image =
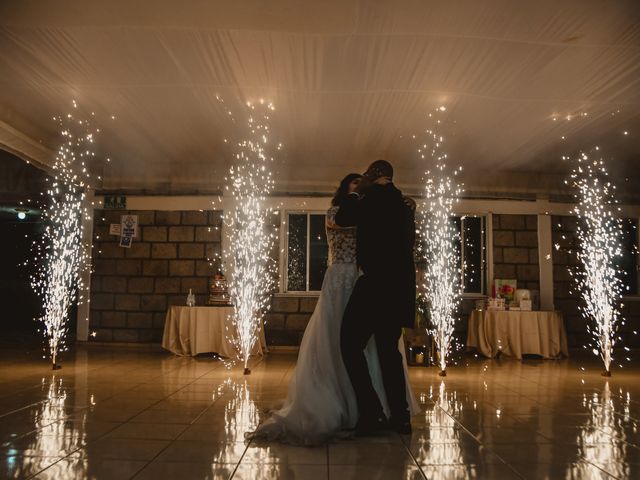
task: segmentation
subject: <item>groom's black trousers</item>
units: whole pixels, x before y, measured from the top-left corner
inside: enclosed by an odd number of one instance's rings
[[[374,335],[381,368],[384,386],[392,418],[403,420],[408,417],[408,407],[406,399],[406,388],[402,360],[398,347],[398,343],[402,330],[397,320],[398,312],[393,296],[389,298],[389,289],[384,286],[393,281],[393,277],[376,278],[371,276],[363,275],[358,279],[344,313],[340,341],[342,357],[348,374],[355,391],[360,418],[369,419],[380,417],[382,413],[382,406],[373,386],[363,351],[372,335]]]

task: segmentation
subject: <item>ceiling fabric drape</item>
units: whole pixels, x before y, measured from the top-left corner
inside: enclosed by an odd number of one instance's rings
[[[413,1],[192,1],[82,2],[76,0],[3,2],[0,11],[0,120],[49,148],[55,148],[56,134],[52,115],[67,112],[73,98],[105,120],[98,148],[113,159],[104,173],[106,189],[126,189],[173,193],[217,190],[232,159],[232,148],[223,140],[235,134],[226,109],[241,112],[244,102],[266,98],[276,105],[271,127],[273,138],[285,145],[275,164],[278,192],[329,192],[345,173],[362,170],[373,158],[387,158],[397,166],[398,183],[417,190],[426,163],[417,156],[411,137],[429,126],[427,114],[440,105],[446,106],[442,131],[452,164],[462,164],[468,191],[542,193],[562,190],[561,179],[568,169],[559,156],[599,143],[612,159],[612,170],[618,176],[633,175],[640,158],[640,7],[638,1],[572,0],[517,2],[507,0]]]

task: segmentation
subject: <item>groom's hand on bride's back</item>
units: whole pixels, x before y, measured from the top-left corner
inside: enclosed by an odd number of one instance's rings
[[[407,196],[403,196],[403,200],[406,206],[408,206],[411,210],[415,211],[416,209],[416,202],[412,198]]]
[[[363,176],[362,176],[359,184],[358,185],[356,189],[356,193],[360,195],[364,194],[373,184],[373,182],[365,175]]]

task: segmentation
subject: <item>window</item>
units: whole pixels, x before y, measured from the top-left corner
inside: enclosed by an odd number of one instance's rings
[[[463,265],[463,277],[464,293],[475,294],[486,294],[486,239],[485,234],[486,218],[483,216],[463,216],[461,219],[461,233],[462,253],[461,257]]]
[[[622,257],[619,263],[619,268],[622,272],[621,277],[623,285],[623,295],[628,296],[638,296],[640,292],[638,290],[639,278],[640,274],[638,256],[639,233],[638,230],[638,219],[624,219],[622,222],[623,231],[622,236]]]
[[[315,213],[289,213],[287,225],[287,241],[286,250],[287,254],[285,286],[285,292],[305,292],[320,291],[327,267],[328,255],[328,248],[325,229],[325,214]]]
[[[460,242],[457,246],[461,261],[463,293],[467,294],[482,295],[486,294],[486,217],[482,216],[455,216],[453,221],[460,233]]]
[[[328,247],[325,229],[325,214],[317,213],[289,212],[287,216],[286,249],[286,273],[284,285],[284,292],[315,292],[320,291],[327,267],[328,255]],[[472,295],[486,295],[487,274],[486,269],[486,216],[457,216],[452,219],[461,233],[460,240],[458,246],[462,265],[463,275],[464,293]]]

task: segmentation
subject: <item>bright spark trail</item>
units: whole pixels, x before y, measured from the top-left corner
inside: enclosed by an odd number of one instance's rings
[[[583,316],[587,321],[587,328],[594,340],[593,353],[601,357],[605,368],[603,375],[610,376],[610,367],[613,357],[613,349],[616,341],[618,325],[621,321],[620,312],[620,304],[623,290],[622,271],[616,264],[616,260],[622,258],[622,220],[617,215],[619,208],[614,196],[615,186],[608,179],[608,173],[601,158],[592,159],[585,153],[581,153],[577,159],[577,164],[566,183],[577,189],[576,195],[577,203],[573,210],[579,220],[576,234],[579,245],[577,253],[579,268],[575,270],[568,270],[574,279],[575,289],[583,299],[580,309]]]
[[[82,288],[81,271],[89,266],[89,247],[82,244],[83,234],[83,217],[90,219],[90,213],[83,203],[91,178],[88,164],[94,156],[92,149],[95,134],[100,131],[92,127],[89,121],[76,118],[72,113],[54,118],[59,124],[62,140],[56,153],[53,169],[53,178],[48,179],[49,184],[46,194],[50,203],[44,212],[45,231],[41,239],[34,243],[34,259],[37,269],[31,278],[32,287],[43,302],[43,315],[39,319],[43,325],[43,333],[48,344],[49,355],[54,369],[60,368],[57,362],[59,354],[66,349],[65,341],[68,331],[67,325],[70,308],[79,300],[78,293]],[[77,109],[77,105],[74,100],[72,108]]]
[[[462,190],[455,177],[461,169],[454,170],[453,175],[449,175],[446,163],[447,155],[442,152],[443,137],[434,129],[426,129],[427,140],[417,149],[421,160],[431,160],[435,162],[435,168],[425,172],[424,201],[420,226],[421,240],[421,248],[426,261],[425,284],[420,287],[425,291],[430,313],[432,326],[431,333],[436,341],[441,377],[446,375],[447,358],[452,347],[454,327],[462,292],[460,252],[456,246],[460,241],[460,234],[453,221],[454,212],[453,207],[458,201]],[[444,111],[444,107],[439,107],[436,112]],[[442,122],[437,120],[438,125]]]
[[[238,352],[238,358],[244,363],[244,374],[249,374],[248,361],[258,337],[277,275],[276,264],[271,254],[276,238],[272,225],[274,209],[267,205],[267,198],[273,190],[274,182],[270,168],[273,158],[266,152],[271,146],[269,142],[269,119],[274,105],[261,101],[258,105],[249,104],[248,137],[238,142],[235,162],[226,178],[226,190],[232,195],[233,205],[224,214],[224,224],[228,240],[228,249],[223,253],[230,272],[229,288],[231,300],[234,305],[232,340]]]

